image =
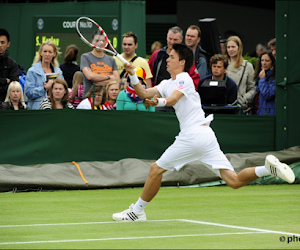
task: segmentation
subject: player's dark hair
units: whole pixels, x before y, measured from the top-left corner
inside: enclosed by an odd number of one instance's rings
[[[9,43],[10,41],[10,36],[7,30],[1,28],[0,31],[0,36],[6,36],[6,37]]]
[[[184,69],[185,72],[188,72],[192,66],[194,61],[194,57],[193,52],[189,47],[184,44],[174,44],[173,47],[173,49],[177,52],[179,56],[179,60],[185,60],[185,64]]]
[[[215,54],[215,55],[211,57],[210,61],[211,67],[213,64],[217,64],[219,62],[217,61],[222,61],[225,69],[228,67],[228,60],[226,56],[221,54]]]
[[[134,40],[135,45],[137,42],[137,35],[135,33],[131,32],[126,32],[128,33],[123,34],[122,38],[128,37],[132,37]]]

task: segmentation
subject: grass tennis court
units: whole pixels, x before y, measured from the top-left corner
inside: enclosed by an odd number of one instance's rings
[[[121,211],[128,208],[131,203],[136,201],[142,190],[141,188],[131,189],[113,189],[73,191],[11,193],[0,193],[0,249],[7,249],[153,249],[300,249],[300,198],[299,185],[273,185],[259,186],[245,186],[237,191],[225,186],[218,187],[184,188],[162,188],[146,210],[148,221],[138,223],[114,222],[111,217],[112,213]]]

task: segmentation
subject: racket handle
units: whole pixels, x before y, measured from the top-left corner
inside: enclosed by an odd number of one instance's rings
[[[124,63],[130,64],[129,63],[129,62],[123,58],[120,54],[117,54],[116,57],[121,61]],[[134,72],[136,72],[136,70],[138,69],[134,68]]]

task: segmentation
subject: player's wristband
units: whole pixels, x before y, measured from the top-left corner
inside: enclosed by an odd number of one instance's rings
[[[156,107],[161,107],[166,106],[167,102],[165,98],[158,98],[158,105],[157,103]]]
[[[139,82],[139,80],[136,74],[132,75],[129,74],[129,77],[132,85],[137,85]]]

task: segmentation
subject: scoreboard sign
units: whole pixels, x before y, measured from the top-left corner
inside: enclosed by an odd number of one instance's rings
[[[64,54],[68,46],[72,44],[76,45],[78,47],[79,51],[77,62],[80,66],[80,60],[81,54],[88,52],[93,49],[87,45],[81,40],[76,31],[76,26],[75,28],[76,20],[81,16],[77,16],[35,16],[33,22],[33,28],[35,36],[34,38],[35,50],[35,54],[37,54],[40,47],[45,41],[50,40],[54,42],[59,49],[61,53],[58,57],[59,63],[63,63],[64,58]],[[86,15],[93,19],[103,27],[110,40],[113,46],[118,50],[120,50],[118,42],[119,29],[119,25],[117,16],[100,16]],[[84,21],[79,25],[88,25]]]

